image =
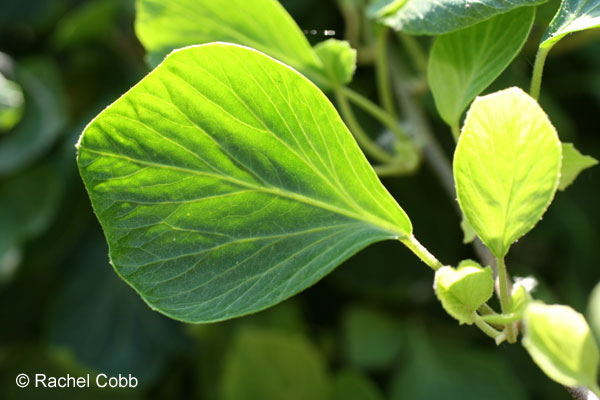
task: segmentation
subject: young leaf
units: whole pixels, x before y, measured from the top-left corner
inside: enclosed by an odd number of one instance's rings
[[[447,266],[442,267],[436,272],[434,284],[435,291],[445,310],[461,324],[465,323],[469,324],[473,324],[473,312],[493,295],[493,290],[494,282],[491,267],[482,268],[477,262],[470,260],[464,260],[459,265],[457,269]]]
[[[546,305],[540,302],[532,302],[528,306],[524,316],[525,330],[523,345],[536,363],[550,378],[561,384],[569,387],[580,386],[595,386],[599,360],[598,349],[584,316],[567,306],[557,305]]]
[[[458,201],[464,214],[481,239],[498,258],[506,255],[511,244],[534,227],[551,202],[558,185],[561,162],[561,148],[557,133],[546,115],[535,100],[518,88],[512,88],[475,99],[469,111],[455,152],[453,165]]]
[[[567,34],[579,31],[600,27],[600,0],[563,0],[561,6],[544,35],[541,43],[539,47],[549,49]]]
[[[394,7],[384,10],[384,7],[389,7],[389,2],[380,2],[380,8],[374,7],[370,9],[370,15],[381,15],[380,21],[393,28],[414,35],[439,35],[463,29],[499,14],[505,13],[519,7],[536,5],[544,3],[548,0],[480,0],[476,1],[470,0],[406,0],[404,5],[399,3],[400,7]]]
[[[571,143],[562,143],[562,154],[563,154],[561,175],[558,189],[563,191],[574,182],[578,175],[584,170],[598,164],[597,160],[590,156],[581,154]]]
[[[319,62],[305,36],[292,18],[277,0],[214,0],[208,1],[186,0],[169,1],[157,0],[136,0],[136,34],[149,55],[149,63],[153,66],[158,65],[166,55],[175,49],[187,46],[218,41],[230,42],[255,48],[300,70],[316,68],[320,66]]]
[[[319,43],[314,48],[315,52],[321,61],[323,66],[323,70],[331,82],[336,85],[342,86],[352,80],[356,67],[357,52],[350,45],[347,41],[341,41],[334,39],[330,39]]]
[[[236,45],[217,43],[176,50],[155,70],[92,121],[79,141],[78,166],[109,244],[111,260],[116,270],[152,307],[173,318],[193,322],[217,321],[255,312],[275,304],[313,284],[354,253],[377,240],[410,237],[412,229],[409,219],[380,182],[329,100],[312,83],[292,69],[256,51]]]
[[[438,37],[435,41],[431,51],[428,70],[428,78],[438,111],[444,120],[451,126],[458,126],[463,112],[469,103],[498,77],[520,51],[528,36],[534,19],[535,7],[521,7],[505,14],[502,14],[463,30]]]
[[[522,319],[522,318],[527,306],[531,300],[531,296],[524,285],[515,284],[510,299],[509,307],[506,314],[490,314],[481,316],[481,319],[487,322],[495,324],[504,324],[513,323]]]

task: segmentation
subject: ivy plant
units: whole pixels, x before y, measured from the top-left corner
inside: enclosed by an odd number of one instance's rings
[[[177,320],[193,323],[215,322],[253,313],[274,305],[312,285],[364,247],[381,240],[398,240],[434,271],[434,290],[444,309],[461,324],[474,325],[497,343],[516,343],[520,335],[534,362],[552,379],[568,387],[583,386],[600,396],[597,380],[598,348],[586,319],[571,307],[533,301],[533,279],[512,280],[505,259],[513,243],[531,231],[546,212],[558,189],[565,190],[583,170],[598,162],[578,152],[572,143],[563,143],[550,118],[538,102],[543,65],[549,50],[566,34],[599,26],[599,0],[564,0],[539,45],[529,94],[516,86],[483,94],[513,60],[529,38],[539,0],[414,0],[374,2],[364,10],[374,27],[373,33],[380,44],[375,59],[380,105],[349,87],[361,54],[347,41],[331,39],[312,46],[284,8],[275,0],[230,1],[137,0],[136,32],[147,52],[152,72],[90,122],[77,142],[79,170],[109,245],[110,260],[116,272],[155,310]],[[402,175],[416,170],[422,158],[432,163],[449,195],[457,197],[463,228],[479,251],[480,261],[462,260],[454,267],[441,262],[416,239],[410,218],[382,184],[377,175]],[[389,60],[389,26],[395,29],[432,93],[440,117],[448,124],[456,142],[452,166],[447,164],[426,124],[410,124],[412,116],[397,112],[397,99],[407,113],[421,106],[402,84],[394,85],[388,74],[400,66]],[[367,133],[352,107],[359,107],[388,129],[391,146]],[[427,62],[420,46],[421,42],[410,35],[435,36]],[[501,307],[497,310],[488,304],[495,291]],[[231,369],[228,379],[247,379]],[[255,340],[251,332],[239,338],[240,342]],[[278,346],[276,339],[262,346]]]

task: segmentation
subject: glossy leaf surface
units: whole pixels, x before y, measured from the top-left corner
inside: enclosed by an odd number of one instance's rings
[[[499,15],[466,29],[438,37],[434,42],[429,59],[428,78],[438,111],[444,120],[451,126],[458,126],[461,115],[470,102],[495,80],[520,51],[528,36],[534,19],[535,11],[534,7],[522,7],[505,14]]]
[[[230,318],[264,309],[308,287],[360,249],[378,240],[410,237],[412,229],[409,219],[380,182],[329,100],[312,83],[292,69],[254,50],[227,43],[189,47],[173,53],[154,71],[91,122],[80,138],[78,164],[96,213],[108,239],[111,259],[118,273],[141,294],[150,306],[178,320],[204,322]]]
[[[391,8],[391,12],[384,12],[380,20],[387,25],[410,34],[419,35],[439,35],[463,29],[500,14],[505,13],[519,7],[536,5],[544,3],[548,0],[480,0],[476,1],[470,0],[408,0],[400,7]],[[371,14],[377,15],[383,13],[377,9],[371,9]],[[380,7],[390,7],[386,2],[382,2]]]
[[[459,204],[464,214],[481,239],[498,258],[506,255],[511,244],[534,227],[551,202],[558,185],[561,162],[561,145],[556,132],[548,118],[535,100],[518,88],[512,88],[475,99],[468,113],[455,153],[453,166]]]
[[[549,48],[565,36],[571,33],[588,29],[596,28],[600,27],[600,0],[563,0],[559,10],[546,31],[542,39],[540,47],[545,48]]]

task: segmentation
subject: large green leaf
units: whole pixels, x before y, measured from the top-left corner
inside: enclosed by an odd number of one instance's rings
[[[544,35],[541,42],[540,47],[545,48],[550,48],[561,39],[570,33],[588,29],[596,28],[600,27],[600,0],[563,0],[561,6]]]
[[[304,70],[319,67],[320,63],[303,33],[283,7],[275,0],[213,0],[209,1],[187,0],[168,1],[158,0],[136,0],[136,33],[149,55],[150,64],[154,66],[160,63],[166,54],[175,49],[191,45],[220,41],[235,43],[255,48],[300,70]]]
[[[523,340],[523,344],[535,362],[550,378],[563,385],[571,387],[578,386],[585,386],[592,387],[596,385],[599,357],[598,349],[584,316],[567,306],[557,305],[546,305],[540,302],[531,302],[526,310],[524,318],[525,334]]]
[[[256,51],[236,45],[216,44],[189,47],[173,53],[155,70],[90,123],[80,139],[78,160],[80,171],[109,243],[111,260],[119,274],[136,289],[151,306],[172,317],[191,322],[215,321],[254,312],[272,305],[313,284],[355,252],[378,240],[410,237],[412,229],[408,217],[379,181],[329,100],[312,83],[292,69]]]
[[[437,35],[451,32],[466,28],[477,23],[519,7],[535,5],[544,3],[549,0],[480,0],[476,1],[470,0],[407,0],[405,4],[400,7],[390,7],[389,2],[380,2],[381,8],[388,7],[387,12],[371,8],[371,14],[380,16],[381,21],[397,30],[416,35]]]
[[[535,100],[518,88],[511,88],[475,100],[468,113],[454,156],[454,173],[459,204],[465,216],[481,239],[498,258],[506,255],[511,244],[534,227],[549,205],[558,186],[561,164],[561,145],[556,132],[548,118]]]
[[[463,30],[438,37],[435,41],[431,51],[428,70],[428,78],[438,111],[444,120],[452,127],[459,125],[461,115],[469,103],[498,77],[520,51],[528,36],[534,19],[535,7],[521,7],[505,14],[502,14]]]

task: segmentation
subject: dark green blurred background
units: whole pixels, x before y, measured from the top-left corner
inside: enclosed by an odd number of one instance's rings
[[[76,169],[74,144],[86,123],[147,73],[143,50],[133,32],[134,8],[131,0],[0,0],[0,71],[5,78],[17,83],[23,91],[22,117],[0,113],[0,399],[176,398],[261,400],[296,399],[398,400],[403,399],[569,399],[568,392],[542,375],[521,346],[495,345],[474,327],[461,327],[443,311],[432,293],[432,272],[398,243],[379,243],[360,253],[316,285],[275,308],[237,320],[210,325],[183,325],[151,311],[109,266],[105,241]],[[568,191],[559,193],[542,222],[513,248],[507,260],[511,273],[518,276],[534,275],[541,282],[535,296],[547,301],[568,304],[585,313],[589,294],[599,279],[600,201],[600,168],[585,171]],[[541,100],[564,141],[572,142],[584,153],[600,158],[600,36],[597,30],[564,39],[547,61]],[[420,241],[447,265],[474,256],[471,246],[463,245],[458,216],[426,164],[413,177],[385,178],[384,182],[410,216]],[[19,389],[14,382],[18,373],[44,373],[49,376],[97,374],[131,374],[140,380],[137,389]],[[343,38],[344,22],[335,0],[287,0],[281,1],[303,29],[318,31],[309,37],[312,43],[324,40],[323,30],[336,30],[336,38]],[[522,54],[488,91],[515,85],[527,88],[534,52],[543,29],[558,4],[555,0],[538,12],[538,24]],[[423,99],[439,139],[451,155],[451,134],[436,115],[430,94]],[[361,65],[351,86],[375,99],[372,66]],[[19,87],[14,87],[16,95],[6,85],[0,87],[11,101],[20,102]],[[362,122],[376,135],[381,128],[365,117]],[[419,38],[419,42],[428,49],[430,38]]]

